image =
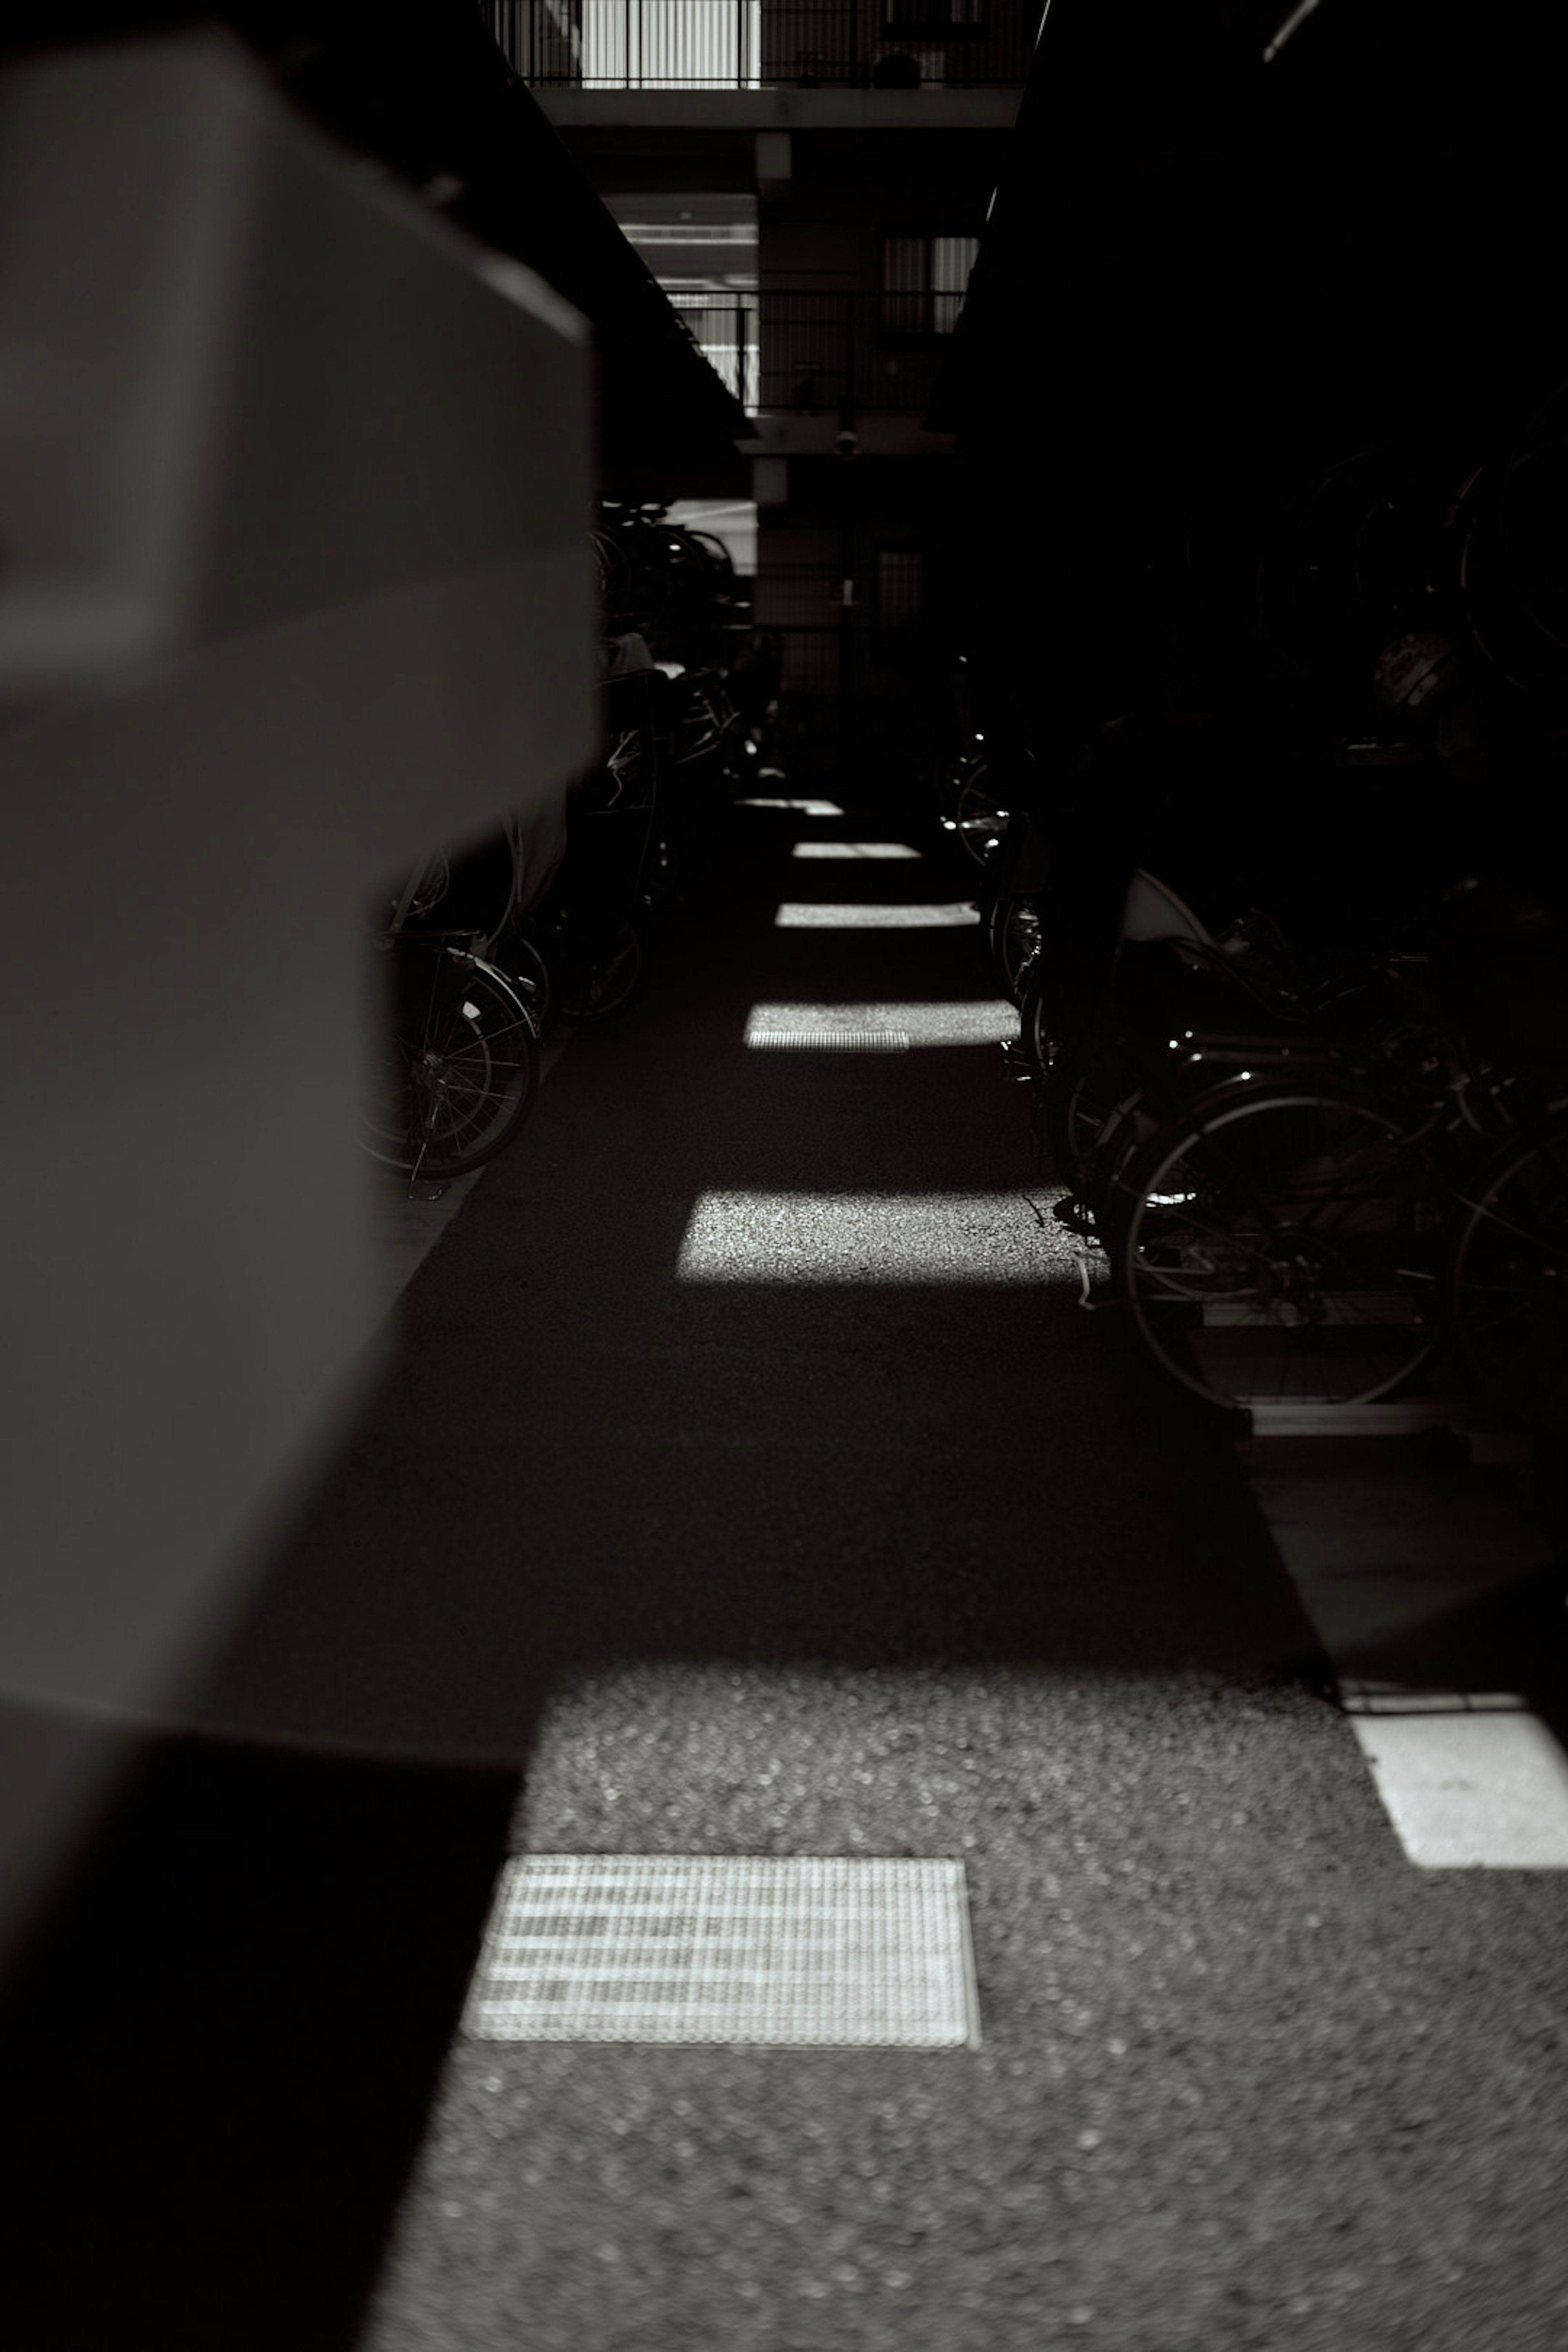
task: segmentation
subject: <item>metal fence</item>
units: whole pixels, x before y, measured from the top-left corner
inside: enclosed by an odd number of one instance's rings
[[[677,290],[668,290],[668,299],[682,318],[706,358],[749,414],[755,415],[761,404],[760,373],[759,296],[753,293],[723,294]]]
[[[805,415],[836,413],[847,399],[864,408],[921,413],[929,406],[947,344],[946,334],[911,332],[895,295],[770,291],[760,297],[759,392],[762,408]]]
[[[795,565],[763,560],[752,593],[756,625],[775,631],[783,643],[777,744],[786,771],[822,774],[831,770],[843,732],[843,705],[846,693],[852,690],[851,660],[846,646],[841,580],[818,565]]]
[[[920,414],[930,405],[948,339],[941,330],[956,315],[957,298],[940,298],[949,308],[921,314],[926,330],[911,326],[908,295],[772,291],[719,294],[676,289],[668,295],[702,352],[751,415],[763,411],[836,416],[846,399],[861,408]]]
[[[531,83],[610,89],[752,89],[773,85],[876,87],[1021,87],[1027,78],[1040,12],[1039,0],[479,0],[480,13],[517,74]]]

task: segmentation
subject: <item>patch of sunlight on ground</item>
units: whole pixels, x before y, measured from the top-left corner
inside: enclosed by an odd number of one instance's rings
[[[714,1191],[700,1195],[688,1222],[677,1261],[677,1279],[699,1283],[917,1284],[1000,1285],[1073,1282],[1079,1278],[1074,1237],[1051,1219],[1046,1201],[1024,1192],[976,1193],[797,1193]]]
[[[912,1047],[981,1045],[1018,1037],[1019,1017],[1016,1008],[1004,998],[971,1002],[768,1003],[753,1005],[747,1018],[746,1043],[778,1033],[886,1031],[901,1034]]]
[[[824,816],[844,816],[847,813],[840,804],[823,799],[751,796],[737,800],[734,805],[749,808],[791,811],[804,814]]]
[[[972,903],[853,905],[821,902],[783,902],[773,919],[777,928],[820,928],[839,929],[973,927],[980,922],[979,909]]]
[[[921,853],[910,845],[896,842],[846,842],[803,840],[794,844],[792,855],[798,859],[852,859],[882,860],[918,858]]]

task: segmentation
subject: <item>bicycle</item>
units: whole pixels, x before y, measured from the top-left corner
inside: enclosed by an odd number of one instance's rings
[[[406,881],[377,944],[383,956],[382,1034],[372,1069],[371,1101],[363,1113],[362,1139],[372,1156],[411,1180],[447,1181],[486,1164],[511,1142],[532,1109],[539,1081],[538,1031],[526,996],[480,954],[473,934],[418,927],[443,898],[451,879],[448,862],[439,854]]]
[[[1444,1267],[1445,1313],[1460,1360],[1476,1387],[1500,1412],[1526,1422],[1544,1408],[1563,1412],[1568,1384],[1568,1097],[1546,1106],[1476,1171],[1460,1198]]]
[[[1065,1001],[1053,964],[1042,954],[1026,968],[1020,990],[1020,1035],[1015,1057],[1034,1087],[1036,1164],[1068,1182],[1087,1205],[1095,1198],[1095,1168],[1107,1142],[1146,1117],[1145,1092],[1169,1082],[1172,1066],[1164,1050],[1169,1028],[1203,1021],[1234,1026],[1240,1008],[1276,1025],[1300,1024],[1309,1016],[1304,982],[1277,927],[1255,910],[1216,938],[1166,884],[1142,867],[1129,880],[1108,991],[1091,1000]]]
[[[994,846],[1005,831],[1009,812],[1002,806],[991,784],[987,760],[983,751],[976,750],[942,771],[937,787],[937,814],[940,829],[951,838],[967,862],[983,870]]]
[[[1107,1175],[1099,1223],[1114,1297],[1124,1302],[1151,1352],[1186,1388],[1227,1409],[1287,1401],[1340,1404],[1370,1402],[1401,1389],[1440,1349],[1457,1341],[1461,1358],[1479,1370],[1484,1351],[1473,1306],[1505,1230],[1509,1185],[1546,1165],[1531,1125],[1535,1100],[1507,1072],[1479,1062],[1464,1039],[1442,1027],[1398,1024],[1369,1048],[1355,1050],[1339,1037],[1192,1037],[1180,1042],[1202,1087],[1187,1109],[1126,1150]],[[1510,1304],[1516,1322],[1527,1274],[1516,1264]]]
[[[1276,923],[1255,912],[1216,940],[1163,883],[1140,871],[1127,892],[1112,997],[1062,1043],[1046,1036],[1047,982],[1037,972],[1026,994],[1020,1056],[1037,1087],[1037,1129],[1073,1188],[1053,1213],[1080,1237],[1084,1304],[1090,1304],[1090,1250],[1099,1249],[1109,1278],[1101,1297],[1126,1306],[1146,1345],[1169,1373],[1210,1402],[1231,1408],[1269,1402],[1367,1402],[1404,1386],[1440,1346],[1452,1344],[1479,1385],[1500,1396],[1499,1351],[1538,1364],[1568,1221],[1550,1126],[1551,1090],[1468,1033],[1448,954],[1393,950],[1338,955],[1316,971],[1300,966]]]

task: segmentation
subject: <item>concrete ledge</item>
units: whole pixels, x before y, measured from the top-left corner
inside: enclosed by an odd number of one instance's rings
[[[917,130],[1011,131],[1023,96],[1021,89],[956,89],[940,84],[913,91],[784,87],[752,89],[613,89],[531,86],[531,95],[557,129],[673,129],[700,131]]]
[[[736,440],[737,450],[745,457],[835,457],[839,426],[837,415],[763,415],[753,419],[753,437]],[[924,430],[918,413],[858,411],[855,420],[862,457],[952,455],[957,446],[956,435]]]

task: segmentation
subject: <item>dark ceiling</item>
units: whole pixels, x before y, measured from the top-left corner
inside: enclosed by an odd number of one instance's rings
[[[1128,590],[1198,519],[1220,536],[1316,468],[1380,442],[1434,450],[1437,478],[1458,481],[1476,454],[1504,445],[1568,373],[1568,314],[1555,251],[1568,207],[1568,152],[1536,8],[1525,0],[1052,0],[963,311],[928,425],[958,432],[974,524],[966,558],[977,628],[1022,666],[1040,642],[1078,646],[1082,675],[1123,624]]]

